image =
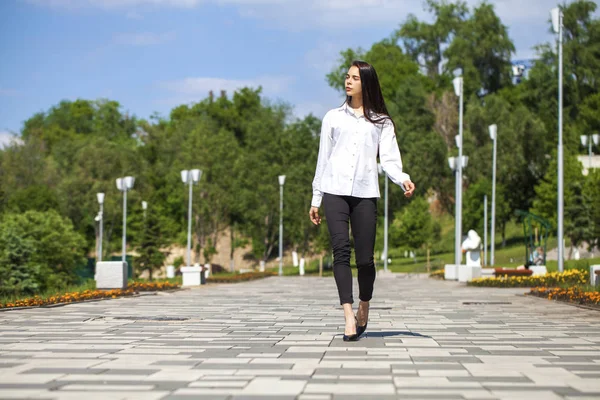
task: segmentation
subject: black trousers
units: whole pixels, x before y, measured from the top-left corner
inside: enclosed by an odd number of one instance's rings
[[[356,263],[358,271],[359,299],[363,301],[371,301],[376,272],[373,258],[376,233],[377,211],[377,198],[360,198],[349,196],[341,196],[324,193],[323,203],[332,245],[334,258],[333,269],[340,299],[340,304],[353,303],[352,284],[352,274],[350,264],[351,249],[349,235],[349,221],[351,225],[354,242]]]

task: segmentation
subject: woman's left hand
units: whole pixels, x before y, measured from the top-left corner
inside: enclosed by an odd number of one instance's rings
[[[413,182],[409,180],[403,182],[403,185],[405,190],[404,195],[408,198],[412,196],[414,192],[415,188],[415,186]]]

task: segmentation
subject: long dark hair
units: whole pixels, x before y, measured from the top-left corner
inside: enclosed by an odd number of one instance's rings
[[[395,124],[390,116],[385,103],[379,82],[377,74],[373,66],[363,61],[356,60],[352,62],[351,66],[356,66],[359,70],[359,74],[361,81],[362,89],[363,111],[366,119],[375,124],[383,124],[387,120],[391,121],[395,129]],[[346,102],[349,106],[351,104],[352,96],[346,96]]]

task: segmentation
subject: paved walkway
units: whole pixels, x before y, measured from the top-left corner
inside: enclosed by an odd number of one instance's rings
[[[0,312],[0,398],[65,399],[89,400],[98,399],[382,399],[569,399],[600,398],[600,312],[518,295],[525,289],[468,288],[459,284],[403,275],[378,276],[368,332],[358,343],[343,343],[341,336],[344,324],[333,279],[308,277],[274,278],[233,285],[211,285],[189,290],[48,308]]]

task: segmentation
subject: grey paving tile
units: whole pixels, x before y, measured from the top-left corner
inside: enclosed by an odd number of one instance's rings
[[[0,312],[0,393],[37,391],[36,398],[67,396],[109,388],[113,394],[120,388],[140,388],[168,399],[193,399],[292,398],[300,400],[408,398],[412,399],[497,398],[496,394],[545,398],[593,398],[600,375],[600,313],[520,296],[524,289],[469,288],[460,284],[400,275],[378,276],[367,335],[352,344],[341,340],[344,323],[333,278],[293,277],[275,278],[233,285],[213,285],[171,293],[167,296],[146,296],[44,309]],[[287,394],[268,397],[271,392],[281,389]]]

